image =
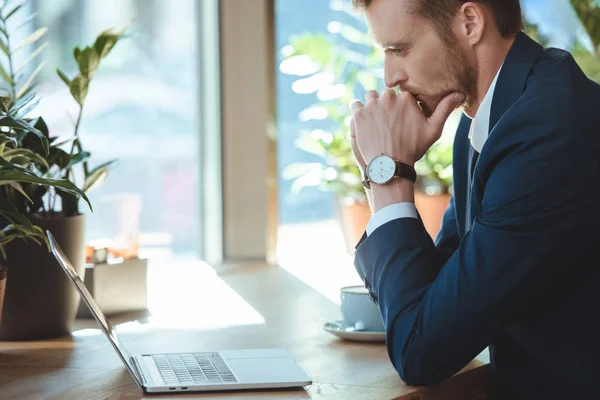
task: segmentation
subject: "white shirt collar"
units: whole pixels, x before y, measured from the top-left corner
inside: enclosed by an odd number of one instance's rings
[[[496,85],[502,66],[501,66],[498,71],[487,92],[483,99],[477,112],[471,123],[469,134],[469,138],[473,147],[477,152],[481,153],[488,136],[489,130],[489,124],[492,101]]]

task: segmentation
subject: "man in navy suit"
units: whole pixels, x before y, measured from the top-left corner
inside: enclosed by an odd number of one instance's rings
[[[519,0],[353,0],[355,6],[364,10],[374,38],[385,53],[385,83],[389,88],[380,95],[368,91],[365,103],[352,103],[351,139],[355,157],[363,172],[373,214],[365,234],[356,249],[355,266],[381,313],[386,329],[388,354],[401,378],[408,384],[429,386],[455,374],[488,346],[496,396],[505,399],[600,399],[600,152],[600,87],[585,76],[567,51],[544,48],[523,33]],[[439,138],[448,115],[459,106],[464,112],[454,140],[454,195],[444,217],[441,230],[434,242],[428,235],[414,205],[414,165]]]

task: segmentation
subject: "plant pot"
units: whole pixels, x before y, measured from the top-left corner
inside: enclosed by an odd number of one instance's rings
[[[54,257],[45,246],[40,246],[30,241],[15,240],[7,246],[7,257],[11,278],[10,282],[7,281],[3,314],[0,329],[0,340],[35,340],[52,338],[70,334],[71,328],[79,305],[80,297]],[[85,271],[84,215],[66,218],[57,214],[47,220],[32,216],[31,221],[45,230],[50,230],[77,272],[83,279]]]
[[[445,194],[429,195],[423,192],[415,191],[415,204],[421,218],[429,235],[434,239],[437,235],[440,229],[444,214],[448,206],[451,196],[450,194]]]
[[[6,266],[0,265],[0,327],[2,324],[2,317],[3,303],[5,292],[7,277],[7,272],[8,270]]]
[[[371,210],[369,204],[366,202],[361,202],[349,197],[338,199],[338,213],[340,223],[347,249],[349,254],[354,254],[354,250],[356,245],[359,241],[366,230],[367,225],[371,216]]]

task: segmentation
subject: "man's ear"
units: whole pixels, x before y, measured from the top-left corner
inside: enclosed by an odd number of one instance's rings
[[[488,15],[484,6],[476,2],[467,2],[462,5],[457,14],[456,20],[458,32],[457,33],[462,37],[463,41],[473,45],[477,44],[481,40],[486,26]]]

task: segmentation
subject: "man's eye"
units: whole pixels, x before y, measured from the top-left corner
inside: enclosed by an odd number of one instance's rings
[[[390,48],[389,47],[388,52],[395,54],[401,54],[405,51],[404,50],[403,48]]]

